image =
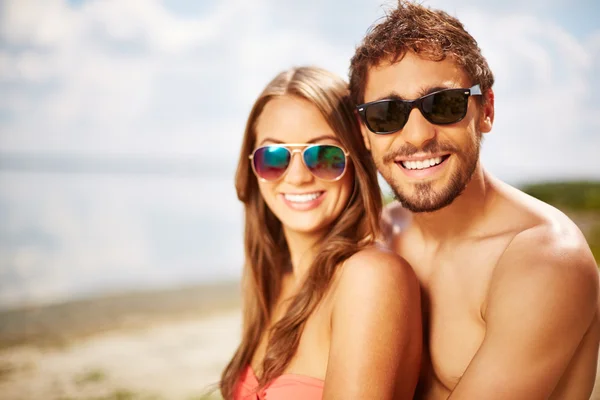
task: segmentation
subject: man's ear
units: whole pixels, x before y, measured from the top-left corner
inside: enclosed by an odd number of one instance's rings
[[[362,121],[362,119],[359,114],[357,110],[355,108],[354,113],[355,117],[357,120],[366,149],[370,151],[371,149],[369,138],[368,130],[365,125]]]
[[[493,125],[495,113],[494,101],[495,99],[494,93],[492,88],[490,88],[484,93],[484,97],[481,110],[482,114],[479,120],[479,130],[483,133],[487,133],[491,131]]]

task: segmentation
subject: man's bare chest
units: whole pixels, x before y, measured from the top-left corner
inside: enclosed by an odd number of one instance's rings
[[[416,245],[412,250],[406,249],[403,255],[413,267],[421,283],[424,332],[424,342],[426,349],[423,362],[424,373],[430,386],[439,385],[448,390],[452,390],[462,376],[481,345],[485,335],[485,322],[483,314],[488,291],[499,256],[498,252],[491,251],[483,246],[479,248],[457,248],[453,251],[445,251],[434,254],[418,253]]]

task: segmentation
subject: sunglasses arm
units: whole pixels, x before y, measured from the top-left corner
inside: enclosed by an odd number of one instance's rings
[[[479,84],[476,84],[469,89],[470,95],[480,95],[484,94],[482,92]]]

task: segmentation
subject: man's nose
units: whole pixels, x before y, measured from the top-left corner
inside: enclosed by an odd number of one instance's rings
[[[434,125],[425,119],[419,109],[416,108],[412,109],[407,122],[400,133],[403,141],[411,144],[419,149],[423,148],[426,143],[434,138],[436,134],[436,129]]]

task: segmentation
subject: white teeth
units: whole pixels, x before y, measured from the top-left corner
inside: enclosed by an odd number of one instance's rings
[[[291,202],[299,203],[303,203],[312,201],[319,197],[321,193],[319,192],[314,192],[316,193],[294,194],[284,194],[285,199]]]
[[[419,170],[429,168],[436,165],[440,164],[442,161],[442,157],[436,157],[434,158],[428,159],[420,161],[404,161],[400,163],[407,169],[414,170],[416,169]]]

